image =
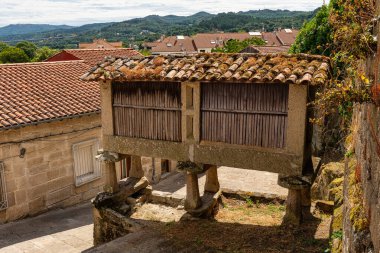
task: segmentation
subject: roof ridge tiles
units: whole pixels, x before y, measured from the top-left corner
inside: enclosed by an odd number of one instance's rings
[[[266,53],[198,53],[200,54],[156,56],[143,57],[143,56],[125,58],[117,57],[106,57],[103,62],[93,68],[80,78],[87,81],[116,79],[119,81],[143,81],[168,80],[166,81],[184,80],[187,78],[191,81],[208,81],[215,80],[216,75],[218,80],[228,81],[235,80],[241,80],[249,82],[263,82],[270,83],[277,82],[299,84],[306,84],[319,85],[323,79],[327,80],[329,76],[329,68],[330,58],[319,55],[300,54]],[[190,65],[185,69],[189,70],[186,74],[180,73],[185,63]],[[316,82],[314,76],[318,73],[321,79]],[[292,74],[296,74],[296,79],[290,78]],[[151,74],[157,72],[159,67],[160,75]],[[276,78],[282,73],[285,78]],[[138,72],[133,68],[138,65]],[[247,71],[252,72],[248,75],[244,75]]]
[[[85,61],[80,59],[79,60],[75,60],[59,61],[52,61],[34,62],[16,63],[10,63],[0,64],[0,69],[1,67],[16,66],[25,66],[42,65],[52,65],[69,64],[74,64],[79,62],[84,63],[85,63]]]
[[[64,49],[61,51],[110,51],[127,50],[133,50],[135,49],[129,48],[102,48],[86,49],[82,49],[76,48],[78,49]]]

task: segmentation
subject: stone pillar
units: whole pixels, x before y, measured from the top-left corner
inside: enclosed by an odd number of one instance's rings
[[[102,243],[103,243],[103,239],[102,224],[101,225],[102,218],[98,209],[94,207],[92,207],[93,219],[94,226],[93,227],[93,240],[94,246],[96,246]]]
[[[142,178],[144,176],[144,172],[142,168],[141,158],[140,156],[136,156],[132,155],[131,158],[131,168],[129,173],[129,177],[140,178]]]
[[[282,221],[286,224],[298,225],[301,223],[302,219],[301,190],[289,189],[289,191],[286,203],[286,213]]]
[[[215,193],[219,191],[220,187],[219,180],[218,182],[217,166],[211,164],[206,172],[206,174],[205,191]]]
[[[117,176],[116,167],[114,162],[106,162],[105,165],[106,173],[108,173],[108,185],[112,187],[112,192],[118,192],[119,190],[118,180]]]
[[[199,208],[202,204],[201,198],[200,197],[198,181],[197,173],[191,172],[186,172],[186,192],[185,209],[188,210],[193,210]]]
[[[310,219],[312,217],[311,210],[311,187],[307,187],[301,190],[301,200],[302,212],[302,216],[304,220]]]
[[[278,179],[278,184],[283,187],[289,189],[288,195],[286,203],[286,213],[283,219],[284,224],[298,225],[302,222],[305,214],[306,215],[308,211],[310,213],[311,200],[310,195],[310,188],[311,186],[307,179],[301,176],[284,176],[280,175]]]

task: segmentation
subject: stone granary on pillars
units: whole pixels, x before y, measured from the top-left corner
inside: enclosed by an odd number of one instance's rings
[[[188,55],[190,56],[166,56],[126,58],[108,58],[83,76],[82,80],[99,81],[101,88],[103,137],[103,146],[106,151],[132,156],[132,161],[139,161],[140,156],[148,156],[180,161],[178,166],[187,173],[187,193],[185,208],[192,213],[203,205],[199,195],[197,173],[207,170],[206,191],[217,192],[219,188],[216,166],[229,166],[252,170],[268,171],[281,174],[279,184],[290,188],[288,200],[286,219],[298,223],[302,216],[302,205],[309,205],[309,184],[306,176],[313,173],[311,162],[311,133],[308,122],[309,112],[307,105],[313,97],[317,87],[326,84],[329,76],[329,59],[323,56],[271,54],[204,54]],[[135,169],[131,176],[141,177],[140,166],[135,164]]]

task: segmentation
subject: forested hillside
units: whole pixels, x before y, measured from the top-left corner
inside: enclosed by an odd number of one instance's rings
[[[236,32],[260,30],[264,28],[267,31],[272,31],[278,28],[300,28],[304,22],[309,20],[315,15],[316,11],[309,12],[278,10],[256,10],[252,11],[233,13],[221,13],[216,15],[205,12],[200,12],[190,16],[177,16],[173,15],[165,16],[161,16],[153,15],[142,18],[133,19],[121,22],[92,24],[82,26],[68,29],[56,29],[52,31],[42,32],[22,33],[3,36],[0,33],[0,41],[5,41],[10,44],[15,44],[19,41],[25,40],[29,40],[40,46],[48,46],[54,48],[75,48],[79,42],[83,42],[90,41],[95,38],[104,38],[110,41],[122,41],[129,46],[130,44],[139,45],[143,41],[152,41],[158,38],[162,35],[171,35],[175,34],[192,35],[201,32],[213,32],[217,31],[232,32]]]
[[[58,25],[38,24],[13,24],[0,28],[0,36],[8,36],[13,35],[28,34],[40,32],[45,32],[60,29],[60,30],[73,28],[72,26],[62,25]]]

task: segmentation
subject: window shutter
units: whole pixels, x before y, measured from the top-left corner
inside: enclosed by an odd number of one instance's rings
[[[84,142],[78,143],[73,145],[72,149],[73,151],[74,164],[75,186],[79,186],[97,179],[101,177],[101,170],[99,161],[97,161],[95,157],[97,153],[98,147],[99,149],[99,144],[97,139],[92,139],[94,140],[89,140]]]

